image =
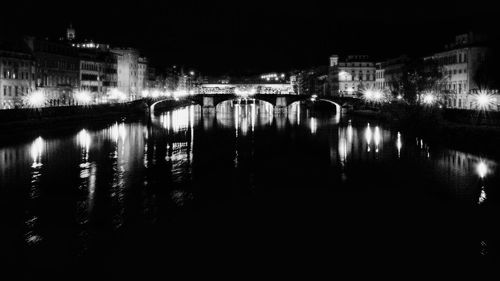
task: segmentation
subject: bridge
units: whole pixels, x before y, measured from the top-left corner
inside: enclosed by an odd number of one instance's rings
[[[197,93],[177,98],[196,104],[200,105],[205,109],[215,108],[220,103],[226,101],[240,99],[252,99],[269,103],[273,105],[275,113],[286,112],[288,106],[296,102],[307,101],[315,103],[320,102],[331,103],[339,114],[343,105],[354,103],[357,99],[350,97],[331,96],[301,95],[295,94],[290,84],[204,84],[198,89]],[[160,103],[175,100],[171,97],[161,97],[153,98],[149,97],[142,100],[148,105],[149,113],[154,113],[155,106]]]

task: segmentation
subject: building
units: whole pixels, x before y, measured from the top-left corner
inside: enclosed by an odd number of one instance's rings
[[[74,93],[79,87],[80,67],[78,53],[76,49],[66,44],[33,37],[25,37],[25,41],[28,47],[31,51],[35,60],[35,89],[43,92],[47,106],[63,106],[75,104]]]
[[[361,91],[368,88],[375,88],[375,64],[370,60],[368,56],[364,55],[352,55],[347,57],[345,61],[338,61],[338,67],[339,93],[342,95],[352,95]]]
[[[379,62],[380,63],[376,63],[375,78],[375,87],[376,89],[384,91],[385,90],[388,88],[387,84],[385,80],[385,69],[383,63]]]
[[[35,89],[35,61],[30,51],[22,40],[1,40],[0,45],[0,109],[9,109],[23,107],[26,103],[26,97]]]
[[[459,35],[455,37],[455,42],[446,46],[444,51],[436,53],[428,57],[424,58],[424,61],[432,60],[438,64],[443,75],[443,80],[438,87],[444,95],[444,103],[448,108],[471,109],[476,109],[477,105],[474,98],[474,94],[482,87],[476,81],[476,75],[478,70],[491,54],[491,50],[487,44],[487,38],[474,33],[468,33]],[[493,107],[498,110],[498,100],[495,100]]]
[[[338,94],[345,96],[354,95],[364,89],[375,87],[375,82],[376,70],[374,62],[371,61],[368,56],[362,55],[350,55],[343,61],[339,60],[339,55],[332,55],[330,58],[330,77],[334,76],[338,74],[338,86],[332,87],[332,89],[338,88]],[[335,79],[329,82],[335,84]]]
[[[117,80],[118,90],[125,94],[128,100],[133,100],[139,98],[141,94],[140,90],[142,89],[139,84],[139,54],[138,50],[131,48],[115,48],[110,50],[117,55]]]
[[[116,54],[98,49],[81,48],[79,51],[80,63],[80,90],[90,92],[92,97],[92,101],[97,103],[106,101],[106,94],[113,88],[117,88],[117,58]]]
[[[400,81],[403,76],[404,72],[411,61],[409,57],[405,55],[402,55],[395,58],[389,59],[385,61],[376,64],[375,79],[375,88],[384,91],[392,91],[394,87],[396,81]]]
[[[137,89],[139,93],[142,93],[142,91],[148,88],[149,75],[148,72],[148,61],[146,57],[139,57],[138,60],[138,89]]]
[[[328,67],[324,66],[301,71],[295,75],[293,88],[296,93],[300,95],[310,95],[327,96],[331,95],[330,86],[328,82]]]

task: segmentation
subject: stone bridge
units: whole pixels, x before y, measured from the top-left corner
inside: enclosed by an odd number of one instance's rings
[[[205,109],[215,108],[219,104],[225,101],[240,99],[255,99],[255,100],[267,102],[273,105],[275,112],[281,112],[286,111],[287,107],[293,103],[301,101],[322,102],[326,102],[335,106],[336,112],[341,112],[342,105],[343,106],[351,104],[358,99],[347,97],[320,97],[307,95],[285,94],[256,94],[249,96],[245,96],[233,94],[197,94],[199,95],[186,96],[178,99],[186,101],[187,100],[195,104],[201,105]],[[144,99],[148,106],[151,113],[153,113],[155,105],[167,101],[172,101],[173,99],[164,97],[155,99],[151,98]]]

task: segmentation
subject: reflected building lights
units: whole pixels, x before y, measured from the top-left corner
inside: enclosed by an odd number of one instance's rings
[[[32,167],[34,168],[42,166],[41,159],[42,154],[44,149],[45,143],[44,139],[42,137],[38,137],[31,145],[30,151],[33,162]]]
[[[370,152],[371,148],[370,148],[373,134],[369,123],[368,122],[367,127],[365,130],[365,137],[367,145],[367,151]]]
[[[310,119],[310,129],[312,134],[316,134],[317,130],[317,122],[316,118],[312,117]]]
[[[488,165],[483,161],[481,161],[476,164],[476,172],[478,176],[482,179],[484,179],[489,172],[489,170]]]
[[[77,134],[77,142],[80,147],[84,150],[85,157],[86,161],[88,159],[88,155],[91,143],[91,137],[87,130],[83,129]]]
[[[397,136],[396,145],[398,154],[398,158],[400,158],[401,154],[402,144],[401,135],[399,131],[397,134]]]
[[[120,139],[122,142],[124,141],[126,137],[126,133],[125,124],[123,123],[117,124],[119,123],[115,123],[114,125],[110,127],[110,134],[112,139],[116,142],[118,142]]]
[[[379,151],[379,146],[381,138],[381,135],[380,130],[378,126],[376,126],[374,132],[374,136],[375,152],[378,153]]]

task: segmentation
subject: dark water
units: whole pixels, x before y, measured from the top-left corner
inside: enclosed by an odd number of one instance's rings
[[[499,182],[497,161],[486,156],[470,154],[427,143],[425,139],[392,130],[386,126],[323,112],[313,112],[295,104],[286,115],[275,115],[269,105],[235,105],[228,102],[211,111],[195,106],[178,109],[155,117],[152,122],[123,122],[81,129],[77,134],[62,133],[56,136],[45,136],[0,148],[0,191],[2,244],[3,267],[23,277],[66,277],[70,279],[101,277],[110,279],[122,277],[202,273],[219,275],[235,269],[244,275],[270,269],[276,273],[297,271],[360,274],[372,267],[383,273],[406,269],[411,272],[450,267],[456,273],[467,268],[480,272],[498,262],[499,238]]]

